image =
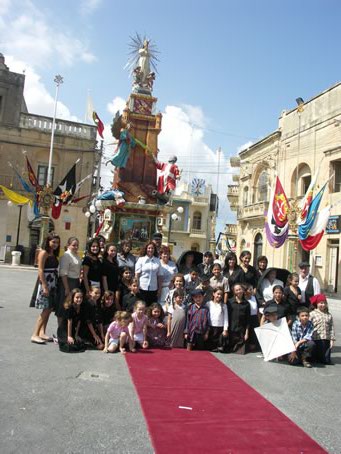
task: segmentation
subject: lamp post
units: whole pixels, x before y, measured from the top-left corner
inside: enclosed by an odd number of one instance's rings
[[[54,113],[52,123],[51,139],[50,144],[49,161],[48,166],[47,181],[47,185],[50,186],[52,185],[52,166],[53,150],[54,140],[55,126],[56,118],[57,106],[59,90],[60,85],[63,83],[63,77],[60,75],[56,75],[54,79],[54,81],[56,84],[56,89],[54,105]]]
[[[176,221],[181,220],[181,217],[178,215],[181,214],[184,212],[183,206],[182,208],[181,206],[171,213],[169,213],[169,217],[168,234],[168,244],[172,243],[171,242],[170,238],[172,225],[172,221]]]
[[[52,187],[52,164],[53,154],[54,138],[56,118],[59,89],[60,86],[63,82],[63,77],[59,75],[55,75],[54,81],[56,84],[56,89],[54,105],[54,112],[53,116],[52,125],[50,147],[48,167],[47,178],[46,185],[39,194],[39,206],[42,210],[40,232],[39,243],[39,247],[42,248],[46,237],[48,233],[49,223],[49,210],[51,207],[54,200],[53,192]]]

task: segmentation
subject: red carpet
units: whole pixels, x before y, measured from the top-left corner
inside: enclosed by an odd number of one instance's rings
[[[189,352],[175,349],[168,351],[155,350],[126,355],[126,360],[142,406],[156,454],[207,453],[322,453],[326,452],[294,423],[217,359],[208,352]],[[192,410],[178,408],[180,406],[193,408]]]

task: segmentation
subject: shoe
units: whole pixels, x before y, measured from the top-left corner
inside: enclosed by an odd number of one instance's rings
[[[303,360],[302,363],[304,367],[308,368],[312,368],[312,367],[311,363],[305,360]]]
[[[42,344],[46,345],[46,342],[39,337],[37,336],[32,336],[31,338],[31,342],[37,344]]]

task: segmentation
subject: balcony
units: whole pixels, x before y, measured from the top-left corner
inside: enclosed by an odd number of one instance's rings
[[[239,195],[239,185],[228,185],[227,194],[227,198],[234,197],[232,198],[237,197],[238,199]]]
[[[205,230],[201,229],[197,229],[191,228],[190,231],[190,238],[195,238],[206,239],[207,235],[207,232]]]
[[[229,236],[230,237],[236,237],[237,235],[237,225],[235,224],[226,224],[225,230],[225,234]]]
[[[240,157],[238,156],[234,157],[230,157],[230,163],[231,167],[238,167],[236,168],[240,167]]]
[[[93,126],[75,122],[60,119],[56,119],[55,128],[55,135],[61,134],[65,136],[76,137],[81,139],[96,140],[96,126]],[[21,113],[20,118],[20,122],[19,127],[25,129],[34,129],[43,132],[47,133],[51,133],[52,127],[52,118],[33,114]]]
[[[237,216],[238,220],[243,219],[251,218],[264,217],[265,211],[267,211],[268,207],[268,202],[266,201],[261,201],[263,202],[258,202],[251,205],[243,206],[245,207],[240,207],[237,212]]]

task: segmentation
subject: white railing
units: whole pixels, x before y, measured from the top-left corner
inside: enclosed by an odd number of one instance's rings
[[[60,134],[68,136],[75,136],[80,138],[87,139],[91,140],[96,139],[96,126],[93,126],[75,122],[60,119],[56,119],[55,128],[55,133],[56,135]],[[38,115],[31,114],[21,113],[20,118],[20,127],[24,129],[37,129],[46,132],[51,133],[52,127],[52,118]]]

